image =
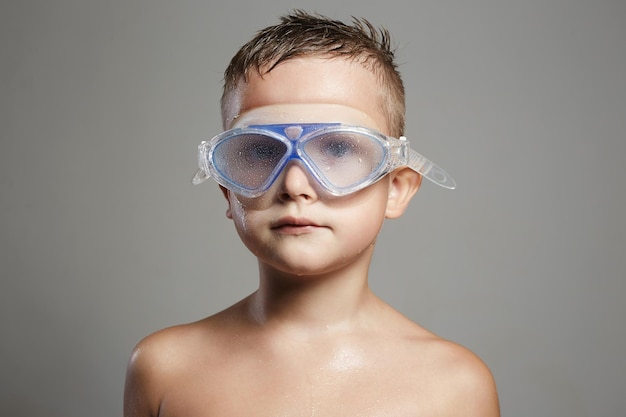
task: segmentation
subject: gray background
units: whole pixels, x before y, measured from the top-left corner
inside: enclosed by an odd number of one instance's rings
[[[408,134],[415,147],[454,174],[460,187],[453,193],[424,184],[405,217],[385,225],[371,275],[372,286],[384,298],[415,321],[474,350],[489,364],[498,382],[503,416],[626,416],[626,283],[626,2],[616,0],[442,1],[220,1],[3,1],[0,7],[0,327],[0,416],[94,417],[120,415],[125,367],[132,346],[146,334],[169,325],[196,320],[230,305],[256,288],[256,263],[242,246],[224,213],[225,204],[216,186],[191,187],[196,145],[219,131],[218,102],[223,70],[234,51],[258,29],[277,21],[277,16],[297,6],[343,19],[353,15],[366,17],[392,30],[408,93]]]

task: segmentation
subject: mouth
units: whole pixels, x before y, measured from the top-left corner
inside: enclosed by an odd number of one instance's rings
[[[283,234],[289,234],[296,235],[301,234],[310,233],[321,227],[323,227],[313,221],[305,218],[285,217],[275,222],[271,227],[273,231],[274,230],[279,232]]]

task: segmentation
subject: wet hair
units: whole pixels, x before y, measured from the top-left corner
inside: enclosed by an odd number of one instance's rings
[[[389,31],[383,27],[377,28],[365,19],[353,17],[350,24],[320,15],[307,13],[301,10],[296,10],[290,14],[282,16],[279,23],[261,30],[235,54],[224,73],[224,88],[221,102],[222,108],[222,117],[225,123],[229,113],[229,95],[236,90],[240,82],[247,82],[250,71],[255,71],[261,76],[272,71],[279,64],[294,58],[315,57],[341,58],[356,61],[375,74],[379,80],[378,93],[381,109],[386,118],[391,135],[397,137],[403,134],[405,122],[405,98],[404,85],[394,60],[396,51],[392,50]]]

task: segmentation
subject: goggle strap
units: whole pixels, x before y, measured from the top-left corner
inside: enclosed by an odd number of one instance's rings
[[[449,189],[456,189],[456,184],[453,178],[437,165],[414,150],[410,148],[409,163],[408,167],[417,172],[430,181],[442,187]]]
[[[196,172],[192,179],[192,185],[198,185],[203,183],[211,177],[206,173],[204,169],[200,168]]]

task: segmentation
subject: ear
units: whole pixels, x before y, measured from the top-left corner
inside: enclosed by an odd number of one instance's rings
[[[230,198],[229,190],[224,187],[220,185],[221,186],[219,186],[227,202],[227,206],[226,215],[227,218],[232,219],[232,210]]]
[[[418,190],[421,184],[422,176],[418,173],[409,168],[404,167],[396,170],[390,173],[390,184],[387,205],[385,213],[385,217],[389,219],[394,219],[400,217],[405,211],[412,198]]]

